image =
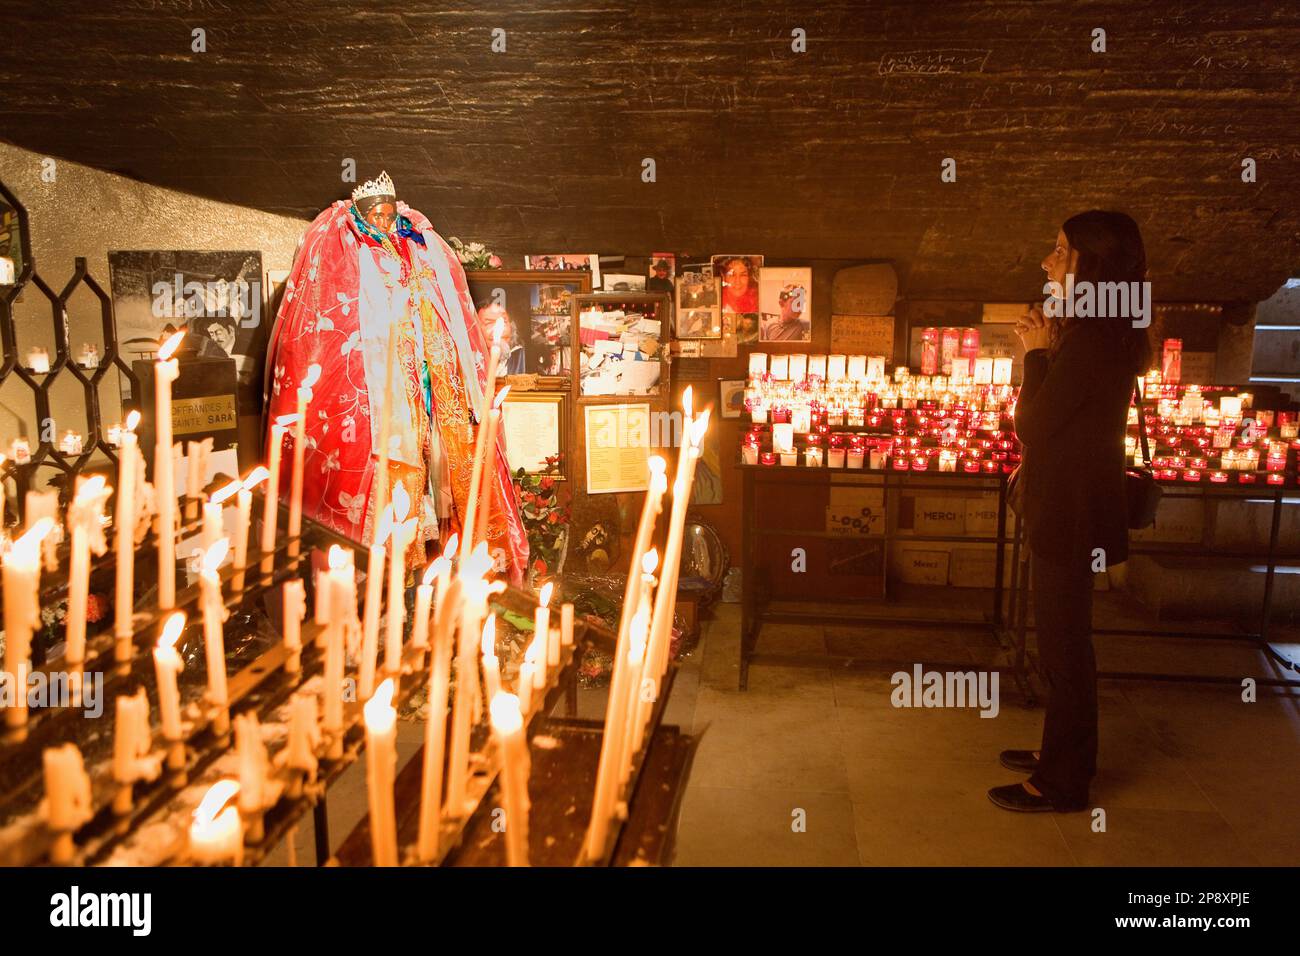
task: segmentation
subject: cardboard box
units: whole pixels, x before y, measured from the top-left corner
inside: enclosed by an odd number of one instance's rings
[[[949,580],[952,586],[972,588],[992,588],[995,584],[996,558],[996,547],[992,545],[972,545],[968,546],[957,546],[952,549],[949,566]],[[1003,570],[1003,586],[1010,586],[1012,579],[1011,551],[1007,549]]]
[[[998,499],[997,493],[986,493],[969,496],[966,500],[964,531],[969,534],[991,536],[997,533]]]
[[[895,545],[893,557],[893,566],[895,575],[900,582],[910,584],[944,585],[948,584],[949,561],[950,555],[947,549],[922,546],[903,545]]]
[[[826,531],[847,535],[870,534],[882,534],[885,527],[885,513],[883,487],[854,487],[832,486],[828,505],[826,509]]]
[[[960,497],[918,497],[916,497],[913,516],[913,527],[916,534],[923,535],[959,535],[965,533],[966,501]]]

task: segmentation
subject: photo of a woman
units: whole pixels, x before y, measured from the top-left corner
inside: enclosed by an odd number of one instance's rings
[[[759,310],[759,281],[762,264],[762,256],[714,256],[713,261],[713,272],[721,281],[721,298],[723,310],[743,314],[757,314]]]
[[[1097,676],[1091,633],[1093,575],[1098,566],[1112,567],[1128,558],[1128,529],[1125,481],[1125,436],[1128,411],[1137,376],[1148,366],[1150,354],[1144,328],[1134,328],[1131,316],[1050,319],[1037,304],[1020,319],[1016,329],[1025,348],[1024,382],[1015,411],[1015,430],[1023,446],[1023,464],[1018,478],[1024,498],[1019,510],[1026,527],[1039,658],[1049,694],[1040,749],[1002,751],[1002,766],[1030,775],[1026,782],[992,788],[988,797],[1007,810],[1072,812],[1086,809],[1098,750]],[[1083,283],[1144,282],[1147,268],[1144,244],[1137,224],[1125,213],[1093,210],[1069,218],[1060,229],[1053,249],[1041,264],[1048,280],[1064,287],[1070,274],[1077,290]]]

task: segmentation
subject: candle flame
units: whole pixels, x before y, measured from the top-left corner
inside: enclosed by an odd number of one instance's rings
[[[387,730],[392,724],[395,719],[395,711],[391,704],[394,693],[394,683],[391,677],[383,681],[376,689],[373,695],[363,708],[365,723],[369,729],[377,731]]]
[[[223,779],[212,785],[207,792],[193,814],[196,824],[202,827],[206,827],[212,825],[225,806],[238,792],[240,788],[239,781],[232,779]]]
[[[663,456],[655,455],[648,458],[648,465],[651,475],[661,475],[666,473],[666,462]]]
[[[209,499],[211,504],[221,505],[229,498],[240,490],[242,486],[241,482],[237,480],[233,480],[211,495]]]
[[[319,380],[321,373],[321,365],[313,363],[309,365],[307,371],[300,384],[301,388],[311,389]]]
[[[157,644],[158,648],[174,648],[184,628],[186,621],[186,616],[184,612],[174,612],[167,620]]]
[[[185,331],[178,331],[168,338],[158,350],[158,357],[159,361],[168,361],[178,348],[185,335]]]
[[[459,541],[459,537],[458,533],[453,533],[448,540],[443,552],[442,557],[448,560],[448,564],[450,564],[451,557],[455,555]]]
[[[274,424],[279,427],[286,429],[290,426],[296,424],[299,416],[295,413],[278,416]]]
[[[221,538],[207,549],[202,560],[203,573],[208,574],[215,574],[229,552],[230,542],[228,538]]]
[[[347,553],[345,549],[338,545],[332,545],[329,550],[328,557],[328,561],[329,567],[333,570],[338,570],[347,566]]]
[[[402,482],[398,481],[393,488],[392,501],[394,520],[398,523],[404,522],[410,510],[411,499]]]
[[[263,481],[268,479],[270,473],[266,466],[259,465],[249,473],[242,483],[243,490],[251,490]]]
[[[488,615],[484,623],[481,638],[481,650],[482,654],[485,659],[492,659],[496,657],[495,650],[496,618],[496,614],[493,613]]]
[[[54,520],[49,517],[43,517],[37,521],[21,536],[12,544],[9,554],[4,557],[7,564],[12,556],[15,562],[22,564],[28,564],[36,561],[41,543],[54,527]]]
[[[422,586],[431,586],[437,576],[441,574],[442,570],[439,562],[444,562],[445,558],[439,557],[429,564],[424,573],[422,579]]]
[[[80,501],[89,501],[104,493],[106,482],[105,475],[97,475],[79,480],[75,497]]]
[[[685,420],[689,422],[692,417],[693,405],[693,386],[688,386],[683,390],[682,401],[683,412]]]
[[[461,578],[473,580],[481,580],[494,565],[489,554],[486,542],[480,542],[474,549],[470,556],[461,562]]]
[[[499,315],[493,327],[492,342],[493,347],[499,347],[502,336],[504,332],[504,317]]]
[[[657,549],[652,548],[643,554],[641,561],[642,570],[644,574],[650,575],[654,573],[658,566],[659,559]]]
[[[553,592],[554,586],[553,582],[548,582],[540,589],[539,602],[540,607],[548,607]]]
[[[493,696],[489,709],[491,724],[496,732],[503,735],[517,733],[522,729],[522,718],[519,699],[516,695],[500,692]]]
[[[512,386],[508,385],[500,390],[497,394],[492,406],[494,410],[500,408]]]
[[[139,411],[133,409],[128,415],[125,422],[125,427],[127,431],[134,431],[141,419],[141,415]]]
[[[690,432],[690,439],[693,448],[698,449],[700,448],[708,426],[711,409],[705,409],[698,419],[691,423]]]

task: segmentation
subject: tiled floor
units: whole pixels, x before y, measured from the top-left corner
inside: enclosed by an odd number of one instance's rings
[[[987,801],[988,787],[1021,779],[996,763],[1001,748],[1035,748],[1041,735],[1042,708],[1029,707],[1011,679],[1000,681],[1000,712],[989,720],[972,709],[894,708],[889,675],[914,663],[988,667],[1004,659],[993,638],[975,633],[895,629],[857,632],[836,628],[768,625],[763,632],[762,650],[796,653],[852,643],[855,653],[881,663],[861,670],[755,666],[746,692],[738,691],[738,607],[721,604],[680,674],[666,719],[703,735],[682,808],[675,865],[1294,865],[1300,861],[1300,698],[1261,688],[1257,703],[1243,703],[1239,686],[1107,681],[1101,683],[1101,754],[1089,812],[1068,815],[1008,813]],[[1277,676],[1253,651],[1234,644],[1098,637],[1100,658],[1108,669],[1199,670]],[[1300,646],[1282,647],[1293,658]]]

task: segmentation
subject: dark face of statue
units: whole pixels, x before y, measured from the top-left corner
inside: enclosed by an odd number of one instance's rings
[[[386,234],[392,230],[397,214],[395,203],[385,200],[373,204],[364,214],[365,221],[373,227]]]

